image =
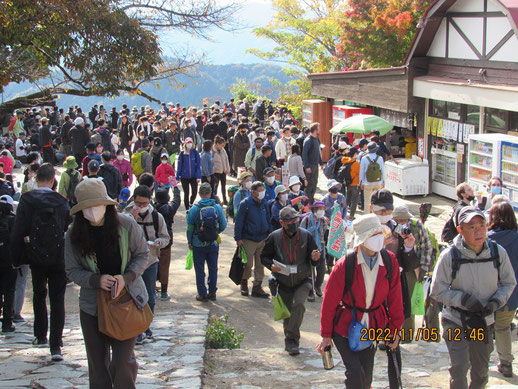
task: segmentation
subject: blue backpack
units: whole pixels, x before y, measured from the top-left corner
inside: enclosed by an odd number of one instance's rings
[[[335,177],[335,168],[337,160],[338,159],[334,156],[332,156],[328,161],[323,171],[326,178],[330,179],[334,179]]]
[[[198,232],[198,237],[202,243],[212,243],[218,240],[218,236],[219,224],[218,219],[218,215],[215,206],[209,206],[201,207],[198,203],[198,207],[200,207],[200,224]]]

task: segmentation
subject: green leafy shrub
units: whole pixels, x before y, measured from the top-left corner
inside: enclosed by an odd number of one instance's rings
[[[220,318],[213,316],[210,319],[206,334],[207,344],[209,348],[216,349],[238,349],[244,337],[244,333],[239,333],[232,327],[227,327],[228,315],[227,314]]]

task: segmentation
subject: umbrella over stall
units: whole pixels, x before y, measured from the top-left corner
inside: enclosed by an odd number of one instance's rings
[[[375,131],[379,131],[381,136],[382,136],[389,132],[393,127],[393,125],[381,118],[375,115],[370,115],[359,114],[350,117],[342,121],[333,127],[330,131],[331,134],[346,133],[360,133],[369,134]]]

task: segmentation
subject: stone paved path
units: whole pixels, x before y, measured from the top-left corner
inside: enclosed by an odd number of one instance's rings
[[[204,366],[205,340],[205,331],[208,320],[208,310],[203,309],[175,310],[168,313],[158,313],[152,324],[154,339],[136,347],[136,354],[139,365],[137,384],[138,389],[177,388],[200,388]],[[17,325],[17,332],[11,335],[1,335],[0,340],[0,388],[32,388],[43,389],[88,388],[88,376],[86,355],[81,331],[77,314],[69,314],[66,320],[64,335],[64,362],[53,363],[50,359],[49,349],[32,346],[32,324]]]

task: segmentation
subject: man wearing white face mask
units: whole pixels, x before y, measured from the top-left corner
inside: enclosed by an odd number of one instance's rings
[[[14,225],[11,237],[13,265],[17,267],[28,262],[30,266],[32,275],[33,291],[34,326],[34,345],[49,345],[53,361],[59,361],[63,360],[61,352],[65,312],[64,298],[66,287],[66,281],[64,255],[64,234],[72,220],[69,213],[70,209],[68,202],[64,197],[52,190],[55,179],[55,169],[50,163],[44,163],[37,169],[36,180],[38,188],[22,195],[18,206]],[[47,284],[51,310],[50,319],[50,342],[47,341],[48,321],[46,300],[47,296]]]
[[[282,227],[280,223],[280,211],[288,205],[288,196],[289,190],[283,185],[279,185],[274,189],[275,197],[274,201],[269,203],[269,206],[271,210],[271,219],[270,219],[272,226],[272,230],[276,230]]]
[[[240,203],[246,198],[250,196],[250,189],[252,185],[252,173],[245,171],[240,174],[238,178],[238,182],[240,187],[234,194],[232,200],[232,204],[229,204],[230,207],[232,205],[234,213],[234,220],[236,219]]]
[[[325,237],[326,233],[329,229],[329,219],[325,216],[326,206],[323,201],[315,201],[311,206],[312,212],[308,214],[301,220],[300,227],[308,230],[312,235],[316,243],[322,259],[317,266],[317,273],[314,282],[314,294],[311,290],[307,301],[311,302],[315,301],[315,294],[320,297],[322,297],[321,287],[324,279],[326,268],[326,262],[324,258]]]
[[[271,167],[266,167],[263,171],[264,183],[266,191],[266,193],[265,198],[268,203],[273,200],[275,199],[275,188],[280,185],[281,185],[281,182],[275,180],[275,172],[273,168]]]
[[[252,265],[254,268],[254,279],[252,291],[252,296],[257,297],[266,298],[270,295],[264,291],[261,286],[264,276],[264,267],[261,262],[260,255],[265,243],[266,238],[271,231],[270,216],[270,210],[265,199],[266,191],[262,182],[256,181],[251,185],[251,195],[240,203],[235,221],[234,238],[238,246],[243,246],[246,252],[247,260],[244,271],[241,286],[241,294],[248,297],[248,280],[251,275]]]

